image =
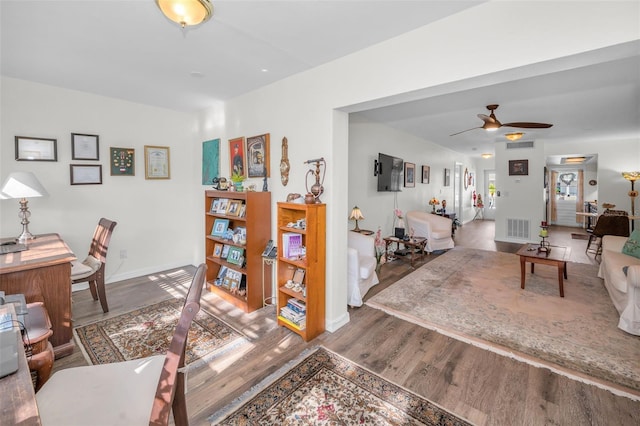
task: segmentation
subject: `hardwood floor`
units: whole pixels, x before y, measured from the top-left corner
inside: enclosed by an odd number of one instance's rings
[[[637,425],[640,420],[640,403],[593,386],[480,349],[396,318],[366,306],[349,309],[351,322],[334,333],[326,332],[312,342],[305,343],[296,335],[276,325],[274,307],[270,306],[246,315],[210,293],[204,292],[203,306],[241,331],[250,339],[251,343],[218,359],[214,362],[189,373],[187,399],[191,425],[207,424],[206,418],[231,402],[309,347],[322,345],[400,385],[417,393],[476,424],[483,425]],[[73,294],[74,325],[81,325],[128,311],[138,306],[165,299],[184,290],[170,285],[173,277],[185,277],[194,271],[193,266],[107,285],[111,312],[102,314],[99,303],[92,300],[87,290]],[[519,244],[493,242],[493,221],[475,221],[465,225],[456,232],[456,245],[481,249],[514,252],[519,248]],[[572,247],[571,261],[594,264],[593,255],[584,253],[587,241],[572,239],[571,232],[583,232],[579,229],[551,227],[551,244]],[[381,283],[370,290],[365,299],[391,285],[399,278],[413,271],[408,261],[400,260],[381,267]],[[87,364],[77,348],[72,355],[56,361],[54,370]],[[416,268],[438,256],[431,255],[416,264]]]

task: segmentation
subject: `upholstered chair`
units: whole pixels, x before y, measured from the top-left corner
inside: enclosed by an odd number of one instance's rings
[[[427,240],[426,247],[426,251],[430,253],[434,251],[445,250],[450,249],[454,247],[454,241],[452,237],[452,220],[446,217],[422,211],[409,211],[406,215],[408,229],[408,233],[412,232],[415,237],[425,237]]]
[[[348,246],[347,251],[348,259],[348,273],[347,277],[348,291],[348,305],[355,307],[363,306],[363,298],[370,288],[379,283],[379,280],[376,272],[377,262],[375,254],[375,241],[373,237],[350,231],[348,234]]]

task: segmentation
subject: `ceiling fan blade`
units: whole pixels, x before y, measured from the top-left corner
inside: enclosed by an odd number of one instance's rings
[[[514,122],[510,123],[506,123],[501,125],[507,127],[528,128],[549,128],[553,126],[553,124],[542,123],[524,122]]]
[[[473,128],[461,131],[450,135],[451,136],[453,136],[466,132],[477,129],[481,129],[483,127],[477,127]]]
[[[495,123],[498,121],[492,117],[485,114],[477,114],[478,118],[482,119],[485,123]]]

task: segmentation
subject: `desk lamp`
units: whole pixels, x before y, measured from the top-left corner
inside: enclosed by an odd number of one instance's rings
[[[364,216],[362,214],[360,209],[356,206],[352,209],[350,216],[349,217],[350,220],[355,220],[356,223],[355,227],[352,231],[356,232],[360,232],[361,231],[358,225],[358,220],[364,220]]]
[[[48,196],[47,192],[32,172],[13,172],[8,175],[0,189],[0,199],[19,199],[20,211],[18,215],[21,219],[21,223],[23,227],[21,235],[17,238],[17,242],[21,243],[25,243],[35,238],[29,231],[28,226],[29,222],[29,218],[31,214],[28,208],[28,203],[27,198],[35,197]]]

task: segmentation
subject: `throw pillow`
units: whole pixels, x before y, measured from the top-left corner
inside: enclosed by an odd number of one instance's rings
[[[622,249],[622,253],[638,258],[640,258],[640,229],[633,232],[628,239]]]

